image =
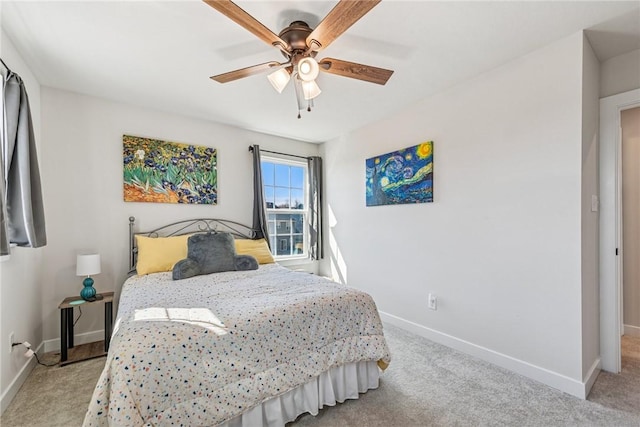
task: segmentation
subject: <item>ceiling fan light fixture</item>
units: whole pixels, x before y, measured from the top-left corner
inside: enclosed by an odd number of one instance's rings
[[[298,75],[300,79],[306,82],[314,81],[317,77],[319,73],[319,66],[316,60],[310,57],[306,57],[299,61],[297,65],[298,71]]]
[[[302,89],[305,101],[306,100],[311,100],[318,96],[322,92],[321,90],[315,81],[302,81]]]
[[[290,79],[290,75],[286,68],[281,68],[270,74],[267,77],[270,83],[271,83],[275,90],[281,93],[287,85]]]

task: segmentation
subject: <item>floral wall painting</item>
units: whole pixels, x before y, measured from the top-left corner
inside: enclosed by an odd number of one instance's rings
[[[124,135],[123,140],[124,200],[130,202],[179,203],[186,204],[217,204],[217,150],[209,147]]]
[[[373,157],[366,160],[366,205],[371,206],[433,202],[433,141],[428,141],[420,144],[393,152]]]

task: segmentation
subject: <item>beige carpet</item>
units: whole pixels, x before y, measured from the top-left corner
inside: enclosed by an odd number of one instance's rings
[[[49,367],[38,365],[31,373],[10,405],[0,418],[1,427],[20,426],[38,427],[51,426],[81,426],[94,388],[103,369],[106,358],[102,357],[61,367],[57,366]],[[41,359],[43,363],[51,364],[59,361],[59,354],[48,353]]]
[[[606,372],[601,372],[589,395],[589,400],[600,403],[602,405],[611,408],[624,411],[640,413],[640,337],[622,336],[622,370],[620,375],[616,375]]]
[[[312,426],[354,426],[443,426],[640,426],[640,338],[624,338],[623,375],[601,373],[588,400],[581,400],[505,370],[437,344],[390,325],[385,325],[385,330],[394,359],[382,378],[380,387],[365,394],[359,399],[322,410],[318,416],[302,415],[289,427]],[[47,368],[40,365],[34,369],[14,400],[0,419],[1,426],[80,426],[94,387],[104,364],[105,357],[62,367]],[[46,361],[55,361],[56,355],[49,354]]]

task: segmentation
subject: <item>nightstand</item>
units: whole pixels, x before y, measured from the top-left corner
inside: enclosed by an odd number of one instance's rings
[[[112,305],[114,292],[106,292],[100,294],[104,298],[93,301],[85,301],[79,296],[66,297],[59,305],[60,312],[61,326],[60,366],[84,360],[105,356],[108,351],[112,331],[113,313]],[[93,304],[104,304],[104,341],[87,344],[74,349],[74,330],[73,307],[92,305]]]

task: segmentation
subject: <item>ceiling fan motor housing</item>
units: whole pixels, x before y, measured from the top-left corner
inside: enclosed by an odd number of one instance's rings
[[[294,21],[287,27],[282,30],[279,34],[280,38],[288,43],[290,47],[289,56],[283,52],[282,52],[285,57],[299,56],[307,51],[306,39],[313,29],[304,21]],[[317,52],[309,50],[308,54],[303,56],[310,56],[315,57]]]

